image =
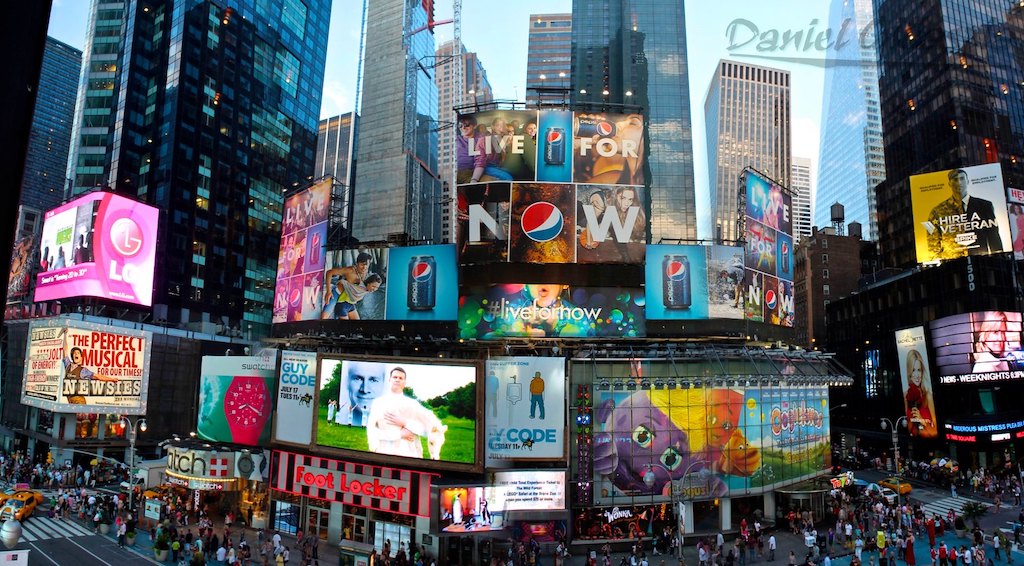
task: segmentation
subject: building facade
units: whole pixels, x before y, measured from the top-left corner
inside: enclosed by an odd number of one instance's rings
[[[1024,7],[995,0],[977,0],[963,6],[939,0],[920,2],[888,0],[877,3],[875,22],[880,68],[879,82],[885,161],[885,181],[877,187],[880,243],[887,265],[905,267],[916,263],[914,235],[909,177],[916,174],[988,163],[1000,163],[1006,187],[1020,187],[1024,179],[1024,87],[1019,78],[1024,72],[1020,58],[1015,56],[1024,46]]]
[[[320,120],[318,130],[316,164],[313,176],[317,178],[332,176],[335,180],[335,186],[332,195],[330,229],[337,236],[336,240],[338,244],[347,240],[350,233],[352,209],[352,183],[354,168],[354,153],[357,142],[355,135],[358,128],[358,118],[353,112]],[[328,237],[328,243],[335,241]]]
[[[266,3],[165,0],[157,3],[127,2],[96,3],[90,21],[74,136],[76,144],[68,165],[73,196],[101,187],[141,200],[162,210],[157,254],[163,258],[156,271],[153,318],[173,324],[254,337],[269,334],[284,190],[309,182],[313,172],[330,2],[296,2]]]
[[[801,157],[792,157],[791,188],[793,196],[793,210],[791,211],[793,223],[793,232],[794,242],[798,243],[811,235],[812,223],[812,202],[815,191],[815,186],[812,179],[812,164],[810,159]]]
[[[368,3],[365,38],[365,53],[355,187],[352,234],[361,241],[440,241],[442,200],[441,195],[441,176],[438,166],[438,131],[443,125],[438,119],[438,95],[434,76],[437,70],[424,62],[435,58],[433,26],[433,3],[416,0],[372,0]]]
[[[80,74],[82,67],[82,52],[49,36],[46,42],[39,91],[48,95],[37,97],[26,159],[21,201],[22,206],[37,211],[46,211],[60,204],[64,197],[65,177]]]
[[[875,187],[886,178],[882,141],[881,115],[878,88],[878,66],[872,0],[833,0],[830,7],[829,28],[836,33],[845,28],[847,40],[826,53],[825,78],[821,122],[821,137],[817,189],[814,204],[814,225],[830,226],[830,206],[838,201],[844,204],[849,222],[860,222],[866,229],[866,239],[875,240],[877,233],[877,211]]]
[[[561,14],[531,14],[529,20],[529,31],[527,52],[526,99],[528,107],[546,103],[559,104],[567,104],[570,98],[572,46],[572,13]]]
[[[598,0],[573,2],[571,101],[577,109],[616,112],[641,112],[647,120],[646,129],[649,133],[644,143],[647,154],[646,188],[650,198],[649,212],[651,241],[672,240],[692,240],[697,238],[696,201],[693,176],[691,117],[684,8],[682,3],[665,0]]]
[[[742,215],[739,182],[740,174],[745,167],[751,167],[775,179],[785,187],[791,187],[790,75],[788,71],[723,60],[718,65],[710,83],[705,101],[705,112],[713,239],[717,241],[736,241],[742,237],[739,221]]]
[[[453,242],[456,234],[453,223],[453,216],[455,204],[454,182],[455,170],[454,144],[457,134],[455,108],[465,105],[490,103],[493,99],[493,91],[487,76],[486,70],[475,52],[467,51],[464,45],[457,45],[453,39],[440,44],[435,55],[435,82],[438,93],[438,113],[439,129],[438,170],[442,180],[441,199],[442,203],[441,218],[441,242]],[[461,58],[462,88],[455,84],[457,73],[458,58]]]

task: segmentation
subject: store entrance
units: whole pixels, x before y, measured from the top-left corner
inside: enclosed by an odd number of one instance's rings
[[[329,509],[311,506],[307,507],[306,533],[309,535],[315,535],[324,540],[328,539],[328,527],[330,514]]]

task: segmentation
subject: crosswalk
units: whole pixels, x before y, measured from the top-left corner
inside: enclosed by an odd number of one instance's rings
[[[938,515],[945,518],[950,509],[954,510],[957,515],[961,515],[963,505],[967,502],[976,500],[958,496],[956,497],[945,497],[933,500],[923,505],[922,508],[926,516]],[[991,503],[981,502],[987,507],[993,507]]]
[[[22,522],[23,537],[26,541],[33,542],[39,540],[87,536],[95,535],[91,530],[70,519],[63,520],[51,519],[42,512],[38,512]]]

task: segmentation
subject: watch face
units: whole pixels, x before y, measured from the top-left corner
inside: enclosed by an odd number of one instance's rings
[[[225,414],[229,423],[244,428],[261,427],[265,422],[267,409],[265,408],[266,388],[261,378],[236,378],[228,389],[225,399]]]

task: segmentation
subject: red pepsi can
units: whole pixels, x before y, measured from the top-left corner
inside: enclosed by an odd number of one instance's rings
[[[563,128],[553,127],[548,127],[545,133],[545,143],[544,160],[546,165],[553,166],[560,166],[564,165],[565,159],[565,133]]]
[[[689,261],[687,256],[679,254],[670,254],[665,256],[662,265],[663,291],[663,304],[666,309],[689,309],[692,303],[691,298],[691,281]]]
[[[408,275],[407,304],[408,310],[419,311],[431,310],[435,308],[436,298],[436,263],[433,255],[419,255],[410,257]]]
[[[615,123],[603,119],[587,118],[579,118],[576,137],[581,138],[589,138],[595,135],[604,138],[615,137],[617,129]]]

